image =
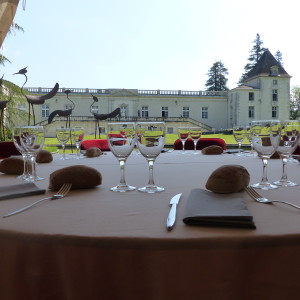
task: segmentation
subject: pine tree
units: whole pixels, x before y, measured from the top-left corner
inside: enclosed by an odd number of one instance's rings
[[[246,64],[244,68],[244,72],[239,81],[239,83],[242,83],[247,77],[247,76],[256,64],[262,55],[262,54],[268,49],[263,47],[263,42],[261,39],[259,34],[257,32],[255,40],[253,40],[254,45],[250,52],[250,55],[248,59],[248,63]]]
[[[275,58],[280,65],[283,66],[283,64],[282,53],[278,50],[275,55]]]
[[[207,74],[209,77],[205,85],[207,87],[207,91],[225,91],[229,89],[226,85],[228,80],[225,76],[229,74],[227,69],[221,61],[216,61],[213,65],[209,70]]]

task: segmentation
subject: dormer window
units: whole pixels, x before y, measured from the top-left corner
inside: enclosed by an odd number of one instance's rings
[[[279,74],[278,66],[273,66],[270,68],[270,72],[271,74],[269,75],[274,76],[278,76]]]

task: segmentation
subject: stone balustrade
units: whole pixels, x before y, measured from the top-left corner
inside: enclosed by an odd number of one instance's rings
[[[132,92],[137,95],[148,96],[178,96],[189,97],[210,96],[208,97],[214,96],[214,97],[218,96],[222,97],[227,96],[227,91],[195,91],[173,90],[146,90],[130,89],[126,89]],[[67,90],[71,90],[73,94],[83,94],[104,95],[108,95],[113,94],[121,89],[110,89],[78,88],[59,88],[58,93],[63,93]],[[42,94],[50,92],[52,88],[30,87],[23,88],[30,93],[37,94]]]

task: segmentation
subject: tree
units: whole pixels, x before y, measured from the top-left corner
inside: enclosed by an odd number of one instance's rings
[[[25,122],[28,118],[28,112],[18,109],[18,104],[26,104],[27,102],[22,93],[20,87],[9,81],[3,80],[2,86],[0,88],[0,102],[9,100],[4,111],[4,121],[3,125],[5,129],[4,136],[0,131],[0,140],[6,140],[11,137],[11,129],[21,122]]]
[[[209,70],[207,74],[209,77],[205,85],[207,87],[207,91],[226,91],[229,89],[226,85],[228,80],[225,76],[229,74],[227,69],[221,61],[216,61],[213,65]]]
[[[12,24],[10,27],[8,32],[7,33],[8,35],[14,33],[12,32],[19,31],[24,32],[24,29],[20,26],[17,24]],[[0,55],[0,65],[5,66],[6,63],[11,63],[10,60],[3,55]]]
[[[294,120],[298,119],[299,112],[300,108],[300,86],[293,86],[291,91],[290,102],[290,119]]]
[[[248,63],[246,64],[244,68],[244,72],[241,77],[239,81],[239,83],[242,83],[247,77],[249,73],[257,63],[260,58],[262,55],[262,54],[268,49],[263,47],[263,42],[261,39],[259,34],[257,32],[255,40],[253,40],[254,45],[250,52],[250,55],[248,59]]]
[[[282,53],[278,50],[275,55],[275,58],[280,65],[283,66]]]

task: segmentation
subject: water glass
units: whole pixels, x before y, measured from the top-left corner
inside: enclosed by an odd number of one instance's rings
[[[149,193],[155,193],[164,191],[165,189],[162,187],[157,186],[154,182],[153,169],[155,160],[162,151],[164,146],[165,136],[165,122],[138,122],[136,125],[137,142],[138,148],[140,152],[146,159],[148,163],[149,173],[149,180],[147,185],[143,187],[138,189],[139,191]]]
[[[70,137],[71,128],[57,128],[56,131],[56,135],[57,139],[60,143],[61,145],[63,150],[63,154],[62,155],[59,159],[63,160],[70,159],[66,156],[65,152],[65,148],[66,144],[68,141]]]
[[[136,143],[135,124],[132,122],[123,122],[125,123],[119,122],[121,123],[109,123],[107,126],[107,136],[109,147],[112,152],[119,162],[120,170],[121,175],[119,184],[117,186],[110,188],[111,191],[118,192],[126,192],[131,191],[136,189],[136,188],[127,184],[125,178],[125,164],[127,159],[130,155]]]

